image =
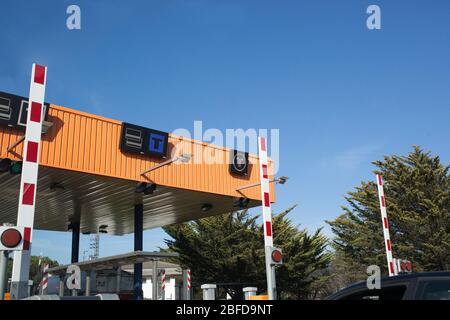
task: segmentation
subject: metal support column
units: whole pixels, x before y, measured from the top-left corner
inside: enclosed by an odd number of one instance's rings
[[[143,204],[141,203],[135,205],[134,212],[134,251],[143,251]],[[142,267],[143,267],[142,263],[135,263],[134,266],[134,290],[135,300],[143,300],[142,281]]]
[[[77,263],[79,260],[79,251],[80,231],[80,222],[73,222],[71,223],[72,237],[71,257],[71,263]]]
[[[116,293],[118,294],[120,293],[121,275],[122,270],[121,266],[119,266],[117,267],[116,280]]]
[[[158,296],[158,283],[157,266],[158,262],[157,259],[155,259],[153,260],[152,279],[152,300],[157,300]]]
[[[64,277],[65,276],[61,275],[59,277],[59,295],[60,297],[64,296]]]
[[[70,226],[72,231],[72,237],[71,256],[71,263],[78,263],[79,259],[79,251],[80,231],[80,223],[79,221],[77,222],[72,222]],[[76,296],[78,295],[77,290],[73,289],[72,292],[72,296]]]
[[[277,293],[276,284],[276,280],[275,265],[273,265],[271,266],[272,272],[272,288],[273,300],[277,300]]]
[[[91,275],[91,273],[88,269],[86,272],[86,277],[85,292],[85,296],[89,296],[90,294]]]
[[[269,298],[269,300],[276,300],[276,286],[275,269],[273,265],[272,266],[271,251],[272,247],[270,246],[266,246],[265,249],[266,272],[267,285],[267,289]]]
[[[8,263],[9,251],[0,251],[0,300],[3,300],[7,285],[7,280],[8,282],[7,275],[7,267]]]

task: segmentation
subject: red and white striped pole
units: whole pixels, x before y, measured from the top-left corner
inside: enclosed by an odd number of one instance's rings
[[[30,263],[30,256],[32,237],[32,231],[34,220],[38,173],[38,164],[40,156],[40,147],[42,128],[46,78],[48,69],[44,66],[33,64],[31,78],[27,119],[23,153],[23,162],[19,197],[17,225],[25,227],[25,242],[23,251],[15,251],[12,275],[11,294],[11,299],[20,299],[28,296],[28,286]]]
[[[271,248],[273,247],[272,218],[270,196],[270,184],[268,170],[268,160],[266,139],[263,137],[259,137],[259,156],[260,168],[261,190],[263,220],[264,236],[265,252],[266,268],[267,288],[269,300],[275,300],[276,285],[274,268],[271,262]]]
[[[187,269],[183,270],[183,284],[182,299],[185,300],[191,300],[191,271],[190,269]]]
[[[376,175],[378,191],[380,207],[382,220],[382,225],[384,237],[386,252],[387,261],[389,276],[394,276],[395,274],[394,264],[392,254],[392,246],[390,238],[389,229],[389,222],[387,217],[386,204],[383,187],[383,183],[382,176]]]
[[[161,275],[161,292],[162,300],[165,300],[165,294],[166,278],[166,274],[165,269],[163,269]]]
[[[187,270],[187,287],[189,293],[191,289],[191,270]]]
[[[45,294],[48,286],[48,271],[49,265],[48,263],[44,263],[43,270],[43,277],[41,283],[41,294]]]

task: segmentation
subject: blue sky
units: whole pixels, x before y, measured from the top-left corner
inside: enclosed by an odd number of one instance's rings
[[[276,213],[295,203],[300,206],[290,215],[295,222],[312,231],[341,213],[345,193],[364,180],[373,179],[371,161],[380,159],[386,154],[407,154],[414,143],[441,156],[444,163],[449,163],[450,39],[450,3],[446,0],[424,1],[355,1],[274,1],[156,0],[146,1],[46,1],[2,0],[0,26],[0,90],[22,95],[28,95],[31,64],[35,62],[49,66],[46,101],[120,120],[166,131],[182,128],[193,130],[193,120],[202,120],[205,128],[280,128],[280,174],[291,177],[286,185],[277,187]],[[62,263],[70,260],[70,233],[35,231],[32,254],[42,252]],[[100,250],[102,256],[133,250],[132,236],[102,236]],[[69,31],[66,27],[66,8],[71,3],[81,7],[81,30]],[[371,4],[379,4],[382,14],[382,30],[368,30],[366,8]],[[144,250],[152,250],[163,244],[164,233],[159,229],[145,231]],[[80,252],[88,248],[88,238],[82,236]],[[239,110],[243,117],[229,116]]]

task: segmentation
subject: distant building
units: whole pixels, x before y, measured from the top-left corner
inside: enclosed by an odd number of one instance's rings
[[[133,280],[134,266],[131,264],[122,266],[120,271],[116,268],[108,268],[91,272],[90,289],[90,294],[93,295],[99,293],[118,293],[122,299],[132,299],[133,293]],[[156,300],[163,300],[163,294],[161,288],[161,272],[164,268],[166,276],[166,281],[164,293],[164,300],[177,300],[181,299],[182,274],[182,270],[180,266],[176,264],[166,262],[158,261],[156,281],[158,295]],[[153,299],[152,295],[153,291],[153,261],[148,261],[143,263],[143,287],[142,285],[144,299]],[[46,294],[59,294],[60,282],[59,276],[50,274],[49,279],[48,286]],[[82,270],[81,277],[81,288],[78,292],[78,295],[84,295],[86,288],[86,272]],[[63,295],[71,295],[71,293],[66,287]]]

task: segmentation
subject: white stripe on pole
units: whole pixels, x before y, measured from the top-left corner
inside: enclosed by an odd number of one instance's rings
[[[271,206],[270,199],[270,184],[268,172],[267,149],[266,141],[264,137],[259,137],[259,156],[260,166],[261,188],[262,210],[263,214],[264,230],[264,234],[265,246],[273,247],[272,226]]]
[[[389,222],[387,217],[386,204],[383,187],[383,181],[381,175],[376,175],[376,179],[377,183],[379,199],[380,208],[382,220],[382,226],[384,238],[386,253],[388,269],[389,276],[394,276],[395,274],[394,264],[392,254],[392,246],[390,238],[389,229]]]
[[[164,300],[165,300],[165,293],[166,277],[166,273],[165,269],[162,269],[161,276],[161,299]]]
[[[44,66],[33,64],[32,68],[26,128],[23,152],[23,162],[20,186],[17,225],[29,228],[28,239],[23,251],[18,251],[14,252],[11,293],[13,299],[20,299],[28,295],[28,284],[30,264],[30,256],[32,237],[32,230],[34,222],[35,204],[37,188],[38,166],[40,154],[40,145],[42,128],[45,91],[45,87],[47,74],[47,68]]]
[[[47,289],[48,285],[48,272],[49,264],[45,263],[44,266],[43,271],[43,275],[42,286],[44,292]]]
[[[190,290],[191,288],[191,270],[187,270],[187,289]]]
[[[265,254],[266,270],[267,288],[269,300],[275,300],[275,288],[276,286],[275,281],[274,270],[272,270],[272,266],[270,253],[273,246],[272,223],[272,219],[270,197],[270,185],[268,169],[267,144],[265,137],[259,137],[259,152],[260,172],[261,192],[264,234]]]

